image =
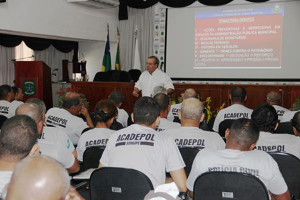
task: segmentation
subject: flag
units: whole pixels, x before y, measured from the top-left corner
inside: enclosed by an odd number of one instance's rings
[[[138,49],[138,38],[137,36],[138,30],[136,25],[135,36],[135,47],[134,58],[134,62],[133,69],[137,69],[141,70],[141,64],[140,57]]]
[[[118,36],[118,41],[117,50],[116,57],[115,66],[115,70],[121,70],[120,55],[120,38],[119,31],[117,28]]]
[[[102,67],[101,71],[105,72],[111,70],[111,61],[110,48],[109,35],[109,31],[108,29],[107,39],[106,43],[105,50],[102,63]]]

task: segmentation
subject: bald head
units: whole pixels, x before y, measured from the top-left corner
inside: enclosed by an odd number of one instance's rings
[[[266,99],[267,103],[270,105],[281,105],[281,95],[276,91],[271,91],[267,94]]]
[[[70,188],[69,176],[66,170],[58,163],[54,160],[48,157],[44,156],[33,156],[25,159],[20,162],[16,167],[11,179],[11,181],[8,187],[7,197],[6,200],[29,200],[27,199],[36,200],[42,199],[47,200],[59,200],[64,199],[68,192]]]
[[[183,101],[181,107],[181,116],[182,120],[188,119],[191,120],[199,121],[201,119],[203,112],[204,107],[202,103],[198,99],[194,98],[188,98]]]
[[[16,115],[26,115],[30,117],[37,123],[39,123],[42,119],[43,121],[43,112],[42,108],[37,105],[38,104],[28,103],[24,103],[18,107],[16,111]]]
[[[196,96],[197,95],[195,90],[191,88],[189,88],[185,90],[183,98],[186,99],[191,98],[195,98]]]

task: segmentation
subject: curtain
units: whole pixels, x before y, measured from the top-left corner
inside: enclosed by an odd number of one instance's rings
[[[15,58],[15,48],[13,47],[8,47],[0,46],[0,85],[7,84],[11,86],[15,85],[14,84],[15,76],[15,69],[14,62],[11,60]]]
[[[26,45],[24,42],[20,42],[22,43],[16,47],[15,48],[15,58],[16,60],[20,59],[20,61],[34,61],[34,57],[31,56],[34,56],[34,51],[28,47]]]
[[[47,49],[40,51],[35,50],[34,52],[36,61],[42,61],[46,63],[51,69],[52,77],[52,81],[55,82],[62,80],[62,60],[66,59],[67,60],[72,61],[73,55],[73,51],[72,51],[68,53],[64,53],[60,51],[59,51],[51,45]]]
[[[127,71],[133,68],[134,56],[134,32],[137,25],[138,31],[138,42],[139,46],[138,46],[141,62],[141,71],[144,71],[146,68],[146,63],[147,57],[153,55],[153,47],[154,17],[154,13],[155,9],[154,6],[146,9],[142,9],[128,8],[128,20],[123,20],[119,22],[120,32],[120,52],[122,69]]]

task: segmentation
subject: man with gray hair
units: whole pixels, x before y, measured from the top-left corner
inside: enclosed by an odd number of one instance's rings
[[[281,106],[281,96],[279,92],[275,91],[270,91],[266,96],[266,103],[274,107],[276,111],[278,116],[278,120],[282,121],[281,120],[281,119],[285,112],[291,111]]]
[[[177,103],[179,104],[175,104],[171,105],[170,112],[168,114],[167,119],[171,121],[179,121],[177,120],[178,118],[178,112],[179,112],[181,107],[181,103]],[[195,90],[191,88],[187,88],[189,89],[186,89],[184,93],[181,94],[182,99],[184,100],[190,98],[196,98],[197,94]]]
[[[38,142],[40,149],[42,155],[46,155],[51,157],[55,159],[63,165],[67,169],[69,173],[74,173],[79,171],[79,164],[77,158],[76,152],[72,143],[67,137],[64,132],[57,128],[51,127],[44,127],[45,114],[44,112],[42,103],[40,102],[39,104],[33,103],[25,103],[18,107],[16,111],[16,115],[26,115],[32,118],[36,123],[39,137]]]
[[[199,129],[199,124],[203,121],[204,117],[203,111],[204,107],[202,103],[198,99],[194,98],[188,98],[182,102],[181,109],[179,112],[179,117],[181,121],[181,127],[176,129],[170,129],[162,132],[174,138],[175,142],[178,147],[192,147],[201,149],[207,147],[213,149],[225,149],[225,144],[223,140],[220,135],[214,132],[206,131]]]

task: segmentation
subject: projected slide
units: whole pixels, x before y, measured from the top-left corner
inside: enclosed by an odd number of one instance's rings
[[[196,11],[195,16],[194,58],[194,69],[216,69],[220,68],[225,69],[272,69],[270,68],[280,69],[282,65],[282,24],[284,13],[283,6],[271,5],[253,8],[224,8],[213,12],[209,11]]]

